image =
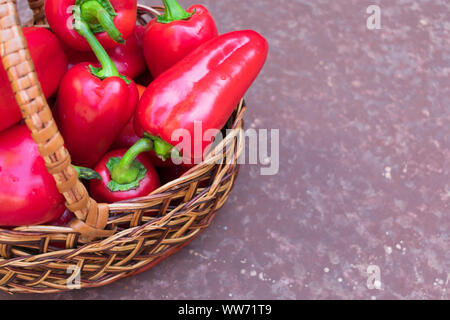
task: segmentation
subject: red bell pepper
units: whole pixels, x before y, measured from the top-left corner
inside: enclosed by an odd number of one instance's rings
[[[55,93],[63,76],[67,69],[67,58],[57,37],[50,31],[44,28],[32,27],[24,27],[23,30],[29,49],[30,55],[32,59],[45,97],[48,98]],[[19,107],[17,103],[5,70],[2,64],[0,64],[0,115],[0,131],[12,126],[20,121],[22,117]],[[48,52],[52,53],[50,56]]]
[[[143,26],[136,26],[133,32],[126,40],[125,44],[122,44],[110,49],[106,50],[109,56],[114,63],[119,73],[127,77],[132,79],[140,75],[147,70],[145,59],[143,54],[142,43],[143,34],[145,29]],[[66,45],[64,46],[70,65],[74,65],[83,62],[88,62],[97,68],[99,65],[97,58],[92,52],[86,52],[74,50]]]
[[[152,142],[147,139],[141,139],[129,149],[124,149],[114,150],[106,154],[100,162],[96,165],[95,170],[102,178],[102,180],[92,180],[90,183],[90,193],[93,198],[100,202],[112,203],[145,196],[149,194],[160,186],[159,177],[154,167],[147,157],[140,153],[147,152],[153,148]]]
[[[202,156],[212,141],[203,141],[204,134],[210,130],[219,130],[223,128],[235,108],[259,73],[265,62],[268,51],[268,43],[262,36],[253,31],[247,30],[228,33],[211,40],[201,46],[152,82],[148,87],[140,100],[135,117],[135,129],[138,136],[150,138],[154,141],[156,153],[161,157],[166,158],[173,154],[172,149],[180,142],[177,134],[183,134],[181,129],[190,134],[189,141],[181,141],[186,150],[174,150],[182,155],[184,164],[200,163]],[[197,123],[201,124],[201,128],[196,129]],[[202,140],[197,144],[198,139]]]
[[[73,21],[80,19],[88,23],[89,27],[95,33],[97,38],[103,47],[108,49],[116,46],[121,43],[130,36],[133,31],[136,24],[137,16],[137,0],[45,0],[45,14],[48,22],[52,30],[69,46],[76,50],[83,51],[90,51],[90,47],[88,43],[74,28]]]
[[[127,149],[132,147],[135,143],[141,139],[135,132],[134,123],[134,115],[116,139],[111,148],[112,150],[119,149]],[[146,155],[154,166],[159,167],[166,167],[173,166],[173,162],[168,159],[164,161],[161,158],[157,156],[154,150],[150,150],[152,151],[147,152]],[[141,85],[137,85],[139,93],[140,98],[145,91],[145,87]]]
[[[180,6],[176,0],[163,0],[165,7],[165,13],[149,22],[145,31],[143,43],[144,53],[148,67],[153,77],[155,78],[168,69],[198,47],[198,46],[211,39],[218,36],[217,27],[212,17],[206,8],[200,5],[195,5],[191,7],[186,11]]]
[[[115,139],[131,118],[135,110],[138,100],[138,91],[134,82],[123,77],[119,74],[114,64],[85,23],[81,23],[79,32],[89,41],[102,66],[101,70],[94,68],[87,63],[78,64],[70,69],[62,80],[57,99],[55,114],[59,128],[64,138],[67,148],[71,154],[74,164],[87,167],[93,167],[109,149]]]
[[[18,226],[42,224],[59,218],[65,212],[65,201],[63,196],[59,193],[53,176],[48,173],[45,163],[39,152],[38,147],[32,138],[28,128],[24,125],[18,125],[0,133],[0,226],[6,226],[10,227]]]

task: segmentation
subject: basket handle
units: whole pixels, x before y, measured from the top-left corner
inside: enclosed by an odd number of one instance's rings
[[[41,25],[46,23],[46,20],[44,6],[45,0],[28,0],[29,7],[33,12],[33,24]]]
[[[73,230],[81,234],[80,241],[90,241],[96,238],[109,236],[115,231],[111,230],[104,230],[107,224],[109,208],[106,204],[99,204],[91,198],[83,184],[79,181],[77,173],[71,163],[70,155],[64,146],[64,142],[43,93],[35,71],[34,65],[29,53],[26,41],[21,28],[15,0],[0,0],[0,51],[3,65],[7,73],[17,102],[19,106],[24,120],[38,146],[41,155],[44,159],[48,171],[55,179],[58,190],[66,198],[66,207],[78,217],[70,225]]]

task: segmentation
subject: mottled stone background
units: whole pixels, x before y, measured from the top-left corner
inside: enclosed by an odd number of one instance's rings
[[[250,28],[264,35],[271,45],[270,54],[264,70],[245,98],[249,107],[246,117],[247,127],[259,129],[280,129],[280,172],[274,176],[260,176],[260,166],[244,166],[230,199],[207,230],[185,249],[144,274],[117,282],[107,287],[46,296],[0,296],[0,299],[30,298],[35,299],[407,299],[449,299],[450,263],[449,237],[450,163],[449,135],[450,131],[450,2],[443,0],[282,0],[276,1],[202,0],[214,16],[221,32]],[[366,7],[377,3],[381,8],[381,30],[368,30]],[[380,270],[380,290],[368,288],[368,266]],[[180,1],[185,7],[197,1]],[[149,5],[159,1],[143,1]]]

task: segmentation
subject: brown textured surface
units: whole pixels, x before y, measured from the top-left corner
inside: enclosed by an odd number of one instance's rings
[[[30,298],[39,299],[209,299],[279,299],[358,298],[362,299],[405,298],[419,299],[426,298],[448,299],[450,276],[449,232],[450,228],[448,203],[450,199],[449,159],[450,101],[449,90],[450,4],[444,0],[429,1],[406,0],[372,1],[350,0],[279,1],[277,8],[273,1],[263,0],[255,2],[209,0],[203,2],[214,15],[222,32],[245,28],[255,29],[267,37],[271,45],[268,64],[246,98],[249,108],[246,114],[247,128],[280,128],[281,148],[280,174],[270,177],[260,177],[258,166],[243,166],[237,184],[224,208],[205,232],[180,252],[148,271],[129,279],[124,279],[106,287],[53,295],[9,297],[0,293],[0,299]],[[379,2],[382,10],[382,30],[370,31],[366,29],[366,7]],[[368,290],[366,269],[370,264],[380,267],[382,290]],[[185,6],[195,1],[179,1]],[[151,5],[157,1],[144,1]]]

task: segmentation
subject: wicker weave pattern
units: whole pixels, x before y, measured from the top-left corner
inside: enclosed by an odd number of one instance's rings
[[[28,3],[30,8],[33,12],[33,23],[38,25],[45,24],[46,22],[44,7],[45,0],[28,0]]]
[[[243,150],[243,116],[246,108],[241,100],[227,126],[231,131],[210,153],[205,161],[190,170],[180,178],[165,185],[146,197],[109,205],[97,203],[89,197],[85,188],[78,180],[75,171],[70,163],[70,156],[65,148],[47,103],[44,98],[34,70],[18,20],[14,0],[0,0],[0,46],[3,63],[7,71],[25,120],[46,162],[49,172],[53,174],[60,191],[67,199],[67,207],[77,215],[78,219],[67,228],[50,226],[19,227],[13,230],[0,230],[0,291],[12,293],[48,293],[80,288],[103,286],[151,267],[188,244],[206,228],[227,199],[239,171],[238,158]],[[78,286],[69,286],[74,281]]]

